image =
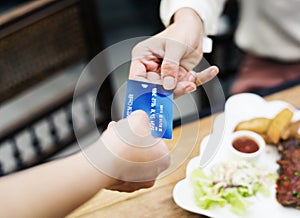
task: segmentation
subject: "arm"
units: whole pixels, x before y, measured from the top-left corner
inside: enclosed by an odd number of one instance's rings
[[[113,180],[107,176],[97,171],[94,167],[90,165],[82,154],[81,152],[72,156],[45,164],[0,179],[0,188],[1,198],[0,210],[3,216],[8,217],[61,217],[91,198],[97,191],[109,185]]]
[[[60,160],[53,161],[27,170],[4,177],[0,179],[0,207],[1,215],[5,217],[63,217],[89,199],[100,190],[104,188],[114,190],[130,192],[143,188],[147,188],[152,186],[158,174],[167,168],[169,164],[168,148],[161,139],[155,139],[156,144],[148,148],[142,148],[137,145],[133,146],[125,143],[130,139],[119,138],[120,133],[127,124],[127,129],[131,129],[133,133],[151,134],[147,115],[144,112],[138,111],[133,113],[126,119],[109,126],[107,130],[103,133],[99,140],[87,148],[98,152],[95,155],[101,158],[101,152],[107,149],[111,152],[107,160],[101,160],[96,163],[88,155],[88,151],[84,151]],[[142,164],[156,160],[161,157],[165,157],[148,166],[151,171],[156,172],[146,176]],[[117,161],[113,157],[126,160],[131,163],[138,163],[138,165],[119,165]],[[108,167],[113,171],[103,173],[100,169],[108,169],[104,167]],[[127,176],[133,171],[138,172],[131,176],[132,180]],[[134,135],[134,140],[139,139],[139,135]],[[109,164],[110,166],[103,166],[103,164]]]

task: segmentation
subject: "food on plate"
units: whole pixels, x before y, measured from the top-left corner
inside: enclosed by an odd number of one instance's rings
[[[240,122],[237,126],[236,125],[235,131],[246,130],[252,131],[257,133],[262,134],[266,133],[268,129],[271,122],[271,119],[265,118],[254,118],[249,120]]]
[[[227,204],[231,205],[232,212],[240,215],[246,213],[248,206],[252,204],[248,197],[255,196],[258,192],[268,196],[269,192],[268,186],[275,182],[276,177],[275,173],[271,173],[264,169],[258,167],[252,163],[244,160],[239,161],[228,161],[215,164],[211,169],[210,174],[206,174],[202,169],[198,168],[193,171],[191,175],[191,180],[193,184],[195,200],[196,205],[203,209],[208,209],[212,207],[219,206],[223,207]]]
[[[234,140],[232,144],[233,148],[240,152],[245,153],[254,153],[258,151],[259,150],[259,146],[256,141],[251,138],[243,136],[240,137]]]
[[[279,203],[285,206],[294,207],[300,209],[300,139],[289,139],[289,140],[282,142],[278,148],[281,154],[281,159],[277,162],[280,166],[279,175],[277,182],[276,193],[276,197]]]
[[[259,134],[252,131],[246,130],[241,130],[239,131],[233,132],[230,137],[230,142],[228,143],[229,149],[229,151],[233,154],[232,158],[237,159],[247,160],[251,160],[253,161],[257,160],[264,151],[265,147],[265,142],[263,138]]]
[[[294,114],[290,109],[286,108],[282,110],[272,119],[260,117],[247,120],[238,123],[234,130],[235,131],[243,130],[247,130],[255,132],[259,134],[263,137],[267,144],[273,144],[277,145],[280,140],[285,140],[289,138],[300,138],[300,134],[299,134],[298,130],[300,126],[300,121],[292,122],[291,121]]]
[[[289,125],[283,132],[282,130],[281,137],[284,140],[286,140],[293,137],[298,138],[300,138],[300,135],[298,131],[299,131],[300,125],[300,120],[297,121],[289,124]]]
[[[267,139],[272,143],[276,144],[279,142],[281,135],[282,132],[288,127],[291,122],[292,116],[293,118],[293,113],[290,109],[286,108],[285,108],[276,115],[275,118],[273,118],[269,127],[267,131]]]
[[[277,185],[276,190],[276,197],[279,203],[285,206],[294,207],[300,209],[300,135],[299,131],[300,125],[300,120],[293,122],[292,123],[292,119],[294,114],[290,109],[286,108],[278,113],[273,119],[261,118],[255,118],[250,120],[242,121],[236,126],[235,131],[239,129],[248,130],[258,133],[264,137],[266,143],[276,145],[278,150],[281,155],[281,159],[277,162],[280,167],[279,173],[279,177],[276,182]]]

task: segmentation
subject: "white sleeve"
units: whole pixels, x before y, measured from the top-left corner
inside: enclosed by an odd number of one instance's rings
[[[203,21],[204,22],[205,34],[208,35],[212,35],[216,34],[217,30],[217,27],[218,19],[223,9],[225,0],[161,0],[160,9],[160,16],[162,21],[165,26],[168,26],[172,17],[177,10],[184,7],[188,7],[194,9],[199,15]]]

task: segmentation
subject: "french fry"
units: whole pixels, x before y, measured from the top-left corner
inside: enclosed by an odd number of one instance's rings
[[[243,130],[248,130],[261,134],[266,133],[270,125],[272,120],[267,118],[254,118],[249,120],[240,122],[236,127],[234,131]]]
[[[295,137],[299,137],[299,135],[298,131],[300,127],[300,120],[297,121],[289,124],[289,125],[286,129],[282,131],[281,135],[281,139],[285,140],[289,138]]]
[[[267,132],[267,136],[268,140],[269,141],[274,144],[276,144],[279,142],[281,135],[282,132],[287,128],[290,123],[293,116],[293,112],[289,109],[286,108],[279,112],[273,119],[270,124],[269,128]]]
[[[266,143],[267,144],[271,144],[268,142],[268,138],[266,133],[261,133],[263,134],[259,134],[264,140]]]

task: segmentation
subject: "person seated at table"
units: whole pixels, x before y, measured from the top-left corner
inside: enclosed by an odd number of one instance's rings
[[[300,16],[298,12],[300,5],[300,1],[286,1],[283,3],[275,3],[270,0],[261,1],[259,0],[249,1],[245,0],[240,2],[240,18],[238,27],[235,36],[235,40],[239,48],[245,52],[245,57],[243,62],[231,89],[230,94],[255,91],[276,86],[300,77],[300,29],[298,28],[300,20]],[[136,59],[138,59],[137,55],[144,54],[143,59],[162,61],[165,65],[163,64],[161,69],[162,75],[169,84],[166,88],[173,88],[174,81],[179,77],[178,63],[183,63],[184,69],[189,71],[198,63],[202,56],[203,36],[216,34],[218,19],[223,9],[225,0],[187,0],[183,1],[171,0],[161,0],[160,15],[166,29],[153,37],[137,45],[135,49],[139,53],[133,53]],[[178,46],[178,44],[183,44],[195,51],[192,56],[183,46]],[[185,84],[186,90],[192,90],[196,88]],[[135,74],[137,68],[134,64],[131,74]],[[149,61],[145,64],[151,68],[153,65]],[[171,43],[173,40],[179,43]],[[161,70],[154,68],[158,72]],[[170,42],[166,43],[167,38]]]

